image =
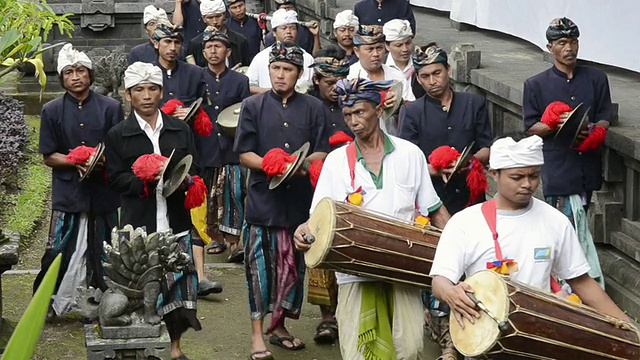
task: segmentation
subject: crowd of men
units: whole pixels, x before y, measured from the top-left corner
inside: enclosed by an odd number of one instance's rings
[[[172,359],[188,359],[181,349],[180,338],[190,328],[201,330],[196,311],[197,297],[223,291],[221,283],[207,279],[204,269],[205,247],[211,255],[229,250],[229,262],[245,262],[251,325],[251,359],[273,359],[264,336],[263,319],[271,314],[267,343],[292,351],[303,349],[306,343],[289,332],[284,321],[299,318],[304,295],[307,219],[321,199],[328,197],[387,214],[403,221],[413,221],[417,215],[428,217],[434,226],[444,229],[430,275],[434,276],[432,293],[423,293],[417,288],[378,282],[373,279],[321,270],[309,271],[309,302],[320,307],[322,318],[313,339],[320,344],[339,343],[343,359],[418,359],[422,356],[424,328],[442,348],[442,360],[458,359],[448,332],[449,311],[464,326],[465,321],[473,323],[480,315],[466,293],[474,291],[459,280],[485,268],[504,252],[517,261],[519,270],[508,275],[549,292],[555,279],[598,311],[623,319],[627,318],[608,297],[585,216],[592,192],[602,185],[600,148],[611,118],[611,99],[605,73],[577,64],[579,29],[569,18],[553,19],[546,34],[554,65],[524,82],[523,128],[528,136],[512,135],[495,140],[484,97],[452,89],[447,53],[434,42],[415,46],[416,22],[409,3],[403,0],[363,0],[337,15],[333,27],[336,44],[321,48],[317,26],[303,26],[298,20],[294,0],[278,0],[269,35],[264,37],[260,22],[247,14],[244,0],[176,0],[171,22],[165,11],[148,5],[142,21],[150,40],[130,50],[124,78],[125,94],[133,109],[126,119],[120,103],[89,90],[93,80],[91,59],[68,44],[60,51],[57,70],[67,93],[43,106],[39,149],[53,172],[51,231],[34,290],[56,255],[63,253],[63,265],[48,317],[60,316],[74,309],[74,290],[81,285],[105,289],[100,262],[103,241],[109,241],[111,228],[128,224],[153,232],[170,230],[181,235],[180,248],[191,256],[193,266],[165,278],[158,307],[170,333]],[[281,186],[270,190],[271,172],[266,168],[275,148],[290,155],[308,142],[307,162],[324,161],[317,183],[310,178],[311,169],[305,168]],[[164,197],[162,164],[155,169],[149,182],[132,170],[138,158],[152,153],[169,160],[168,170],[188,154],[194,158],[181,190]],[[553,136],[580,102],[589,107],[589,128],[580,133],[577,149]],[[84,182],[88,161],[73,162],[69,150],[82,146],[94,147],[104,142],[106,153]],[[194,213],[184,201],[198,174],[207,187],[206,211]],[[235,135],[215,122],[223,110],[242,102]],[[500,239],[493,239],[479,204],[492,203]],[[461,151],[469,146],[473,155],[460,172],[452,173]],[[497,195],[487,202],[485,174],[485,168],[497,184]],[[201,112],[187,119],[189,106],[202,97]],[[531,197],[542,180],[546,203]],[[194,216],[204,217],[205,231],[196,230]],[[389,109],[400,108],[395,117],[386,115]],[[247,66],[246,75],[234,70]]]

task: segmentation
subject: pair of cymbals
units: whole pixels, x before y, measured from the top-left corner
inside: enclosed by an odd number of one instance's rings
[[[188,108],[187,114],[185,116],[183,120],[185,123],[191,121],[202,104],[203,100],[202,98],[197,98]]]
[[[193,160],[192,155],[187,155],[182,159],[167,173],[168,168],[176,149],[174,149],[165,163],[163,168],[159,174],[162,179],[163,177],[163,184],[162,195],[166,198],[173,194],[180,186],[187,176]]]
[[[218,116],[216,123],[221,127],[224,132],[233,137],[235,136],[236,129],[238,125],[239,120],[239,116],[242,102],[238,102],[229,106],[222,111]]]
[[[86,179],[92,172],[104,154],[105,146],[103,143],[99,143],[96,148],[95,153],[90,156],[89,160],[89,164],[85,173],[80,177],[79,181],[82,181]]]
[[[588,115],[590,110],[590,107],[584,105],[584,103],[580,103],[570,113],[568,117],[558,130],[553,138],[562,143],[569,143],[571,148],[579,147],[578,136],[582,131],[588,130],[589,119]]]
[[[276,176],[272,177],[269,185],[269,189],[272,190],[276,188],[293,177],[295,173],[299,171],[299,170],[305,162],[310,148],[310,143],[306,141],[301,147],[291,155],[296,156],[296,160],[293,162],[288,164],[286,169],[282,176]]]
[[[457,160],[451,173],[447,178],[447,182],[445,183],[445,187],[448,183],[448,181],[464,169],[465,166],[467,166],[470,160],[474,155],[472,150],[476,142],[472,141],[469,145],[464,148]]]

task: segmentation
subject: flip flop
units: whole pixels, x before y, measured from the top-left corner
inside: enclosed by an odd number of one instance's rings
[[[274,358],[270,351],[268,350],[262,350],[258,351],[252,352],[249,358],[249,360],[274,360]],[[263,357],[256,357],[256,355],[264,355],[262,354],[266,355]]]
[[[302,341],[299,345],[294,345],[294,340],[296,339],[292,336],[286,336],[280,337],[276,335],[272,335],[269,339],[270,344],[275,345],[284,349],[287,350],[295,351],[300,350],[305,348],[306,346]],[[285,345],[284,342],[287,341],[291,343],[293,345],[290,347]]]
[[[324,320],[317,326],[316,330],[316,334],[314,338],[314,342],[318,344],[335,344],[338,338],[338,331],[337,322],[334,320]]]
[[[214,241],[210,247],[206,250],[207,254],[211,255],[215,255],[223,253],[227,250],[227,246],[225,243],[221,243],[217,242]]]

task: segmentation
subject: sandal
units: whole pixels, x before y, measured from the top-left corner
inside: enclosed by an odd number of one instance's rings
[[[294,351],[303,349],[307,346],[302,342],[301,342],[297,345],[294,344],[295,337],[291,336],[286,336],[280,337],[276,335],[272,335],[269,339],[270,344],[275,345],[284,349]],[[291,343],[292,346],[286,346],[284,343],[285,341]]]
[[[207,254],[211,255],[215,255],[220,254],[226,251],[227,250],[227,246],[225,243],[221,243],[217,242],[214,241],[210,247],[206,250]]]
[[[237,245],[230,247],[230,254],[227,260],[228,263],[242,263],[244,260],[244,250]]]
[[[316,334],[314,338],[315,343],[320,344],[331,344],[329,345],[335,344],[338,337],[338,328],[336,320],[324,320],[316,327]]]
[[[261,351],[256,351],[252,352],[249,358],[249,360],[274,360],[274,358],[270,351],[268,350],[259,350]],[[266,355],[262,357],[255,357],[258,355]]]

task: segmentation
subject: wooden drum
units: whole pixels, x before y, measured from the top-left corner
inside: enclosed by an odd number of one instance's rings
[[[489,270],[483,270],[464,280],[474,289],[475,297],[481,302],[501,321],[506,321],[509,328],[506,332],[500,333],[497,323],[484,313],[473,325],[465,321],[465,329],[462,330],[452,314],[450,318],[450,331],[453,342],[458,351],[464,355],[470,357],[497,359],[573,359],[580,360],[603,359],[636,360],[640,359],[640,335],[637,329],[629,323],[598,313],[595,309],[561,299],[550,293],[544,292],[520,282],[509,279]]]
[[[326,197],[318,203],[309,221],[310,232],[316,238],[309,251],[304,254],[307,267],[328,269],[349,274],[422,287],[428,287],[432,283],[429,274],[441,231],[428,225],[422,229],[412,222],[405,222],[389,216],[346,203],[338,202]]]

